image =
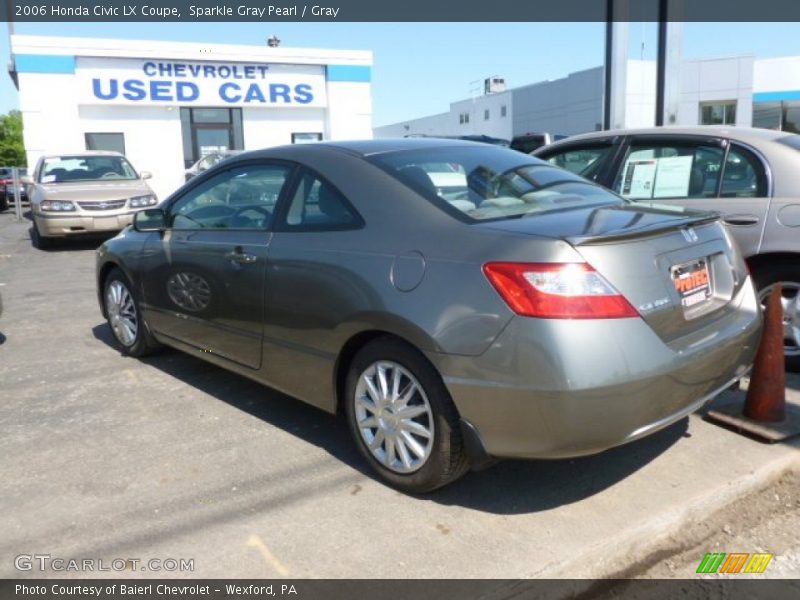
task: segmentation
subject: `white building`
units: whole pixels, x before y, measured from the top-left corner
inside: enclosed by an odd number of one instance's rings
[[[356,51],[101,39],[62,38],[14,35],[11,40],[13,59],[12,74],[18,86],[28,164],[33,166],[41,155],[97,149],[122,151],[137,169],[153,172],[152,188],[162,198],[184,182],[184,170],[207,153],[222,149],[253,149],[320,139],[372,138],[371,70],[372,52]]]
[[[546,132],[569,135],[602,129],[604,79],[602,66],[570,74],[563,78],[531,84],[496,93],[490,93],[451,103],[448,112],[374,128],[375,137],[399,137],[416,134],[453,136],[481,134],[509,140],[514,136],[532,132]],[[667,116],[666,123],[674,125],[725,124],[763,127],[800,132],[800,56],[756,60],[752,55],[725,58],[682,61],[676,93],[678,99],[675,112]],[[614,125],[624,128],[654,126],[655,113],[656,65],[654,61],[627,60],[623,122]]]

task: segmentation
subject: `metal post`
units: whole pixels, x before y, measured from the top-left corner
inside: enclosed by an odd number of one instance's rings
[[[15,215],[15,219],[20,222],[23,218],[23,215],[21,201],[21,187],[22,183],[20,179],[18,167],[12,167],[12,177],[14,189]]]
[[[666,102],[665,88],[666,84],[667,47],[668,33],[668,0],[659,0],[658,16],[659,20],[658,31],[657,67],[656,90],[655,126],[664,126],[664,118]]]
[[[602,125],[603,129],[616,129],[625,127],[625,113],[627,78],[628,50],[628,36],[630,13],[630,0],[607,0],[604,83]]]
[[[611,105],[612,85],[611,68],[613,57],[612,47],[613,45],[613,8],[614,0],[607,0],[606,5],[605,59],[603,109],[604,107],[603,122],[603,129],[607,130],[611,129]]]

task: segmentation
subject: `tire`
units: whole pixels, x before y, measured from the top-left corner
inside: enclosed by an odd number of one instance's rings
[[[45,250],[53,247],[53,239],[41,235],[34,219],[33,224],[31,230],[31,239],[33,246],[41,250]]]
[[[458,413],[440,376],[427,359],[412,347],[402,341],[387,337],[371,341],[355,355],[348,368],[345,390],[345,414],[352,434],[360,453],[385,482],[405,493],[428,493],[455,480],[470,468],[463,445]],[[380,393],[379,370],[383,372],[388,398]],[[398,376],[398,393],[393,393],[394,375]],[[371,394],[366,383],[369,378],[375,386]],[[377,443],[374,450],[370,449],[368,440]],[[393,404],[382,404],[392,397],[396,399]],[[364,426],[367,418],[375,427]],[[428,437],[419,433],[425,428],[428,432]],[[378,402],[374,400],[377,392]]]
[[[4,192],[0,198],[0,212],[4,212],[5,211],[9,208],[8,197]]]
[[[109,273],[104,282],[103,289],[103,296],[104,310],[116,345],[123,354],[132,357],[141,357],[151,354],[160,348],[160,344],[153,338],[146,323],[142,317],[132,286],[127,278],[121,270],[115,268]]]
[[[800,297],[800,266],[788,263],[763,266],[754,272],[753,276],[763,307],[774,284],[779,282],[782,284],[784,303],[784,319],[789,318],[789,327],[794,331],[788,337],[784,350],[786,369],[792,372],[800,372]]]

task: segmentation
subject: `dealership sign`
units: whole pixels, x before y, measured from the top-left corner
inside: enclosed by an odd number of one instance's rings
[[[326,103],[325,71],[323,66],[245,63],[197,62],[178,60],[107,58],[77,58],[76,73],[81,104],[213,106],[325,107]]]

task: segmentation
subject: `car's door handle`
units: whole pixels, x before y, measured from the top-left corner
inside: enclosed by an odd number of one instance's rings
[[[252,254],[246,253],[243,250],[239,245],[233,251],[226,254],[225,257],[232,262],[240,264],[251,264],[257,262],[257,256]]]
[[[747,215],[733,215],[723,219],[726,224],[737,226],[741,226],[754,225],[759,223],[759,218],[755,216]]]

